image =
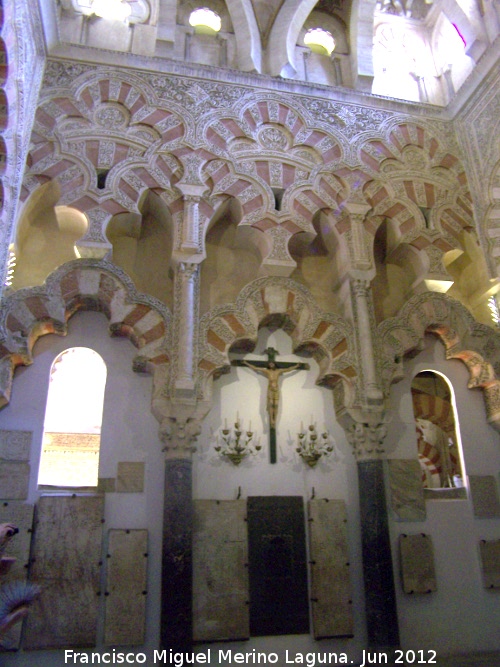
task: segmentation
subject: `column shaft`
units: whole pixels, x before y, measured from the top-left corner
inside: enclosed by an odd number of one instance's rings
[[[160,638],[162,648],[178,651],[190,651],[192,643],[192,532],[193,522],[192,499],[192,465],[189,459],[167,459],[165,463],[165,482],[163,528],[162,563],[161,627]]]
[[[364,582],[365,586],[365,602],[369,645],[375,647],[394,647],[399,645],[399,634],[390,539],[389,533],[382,460],[373,459],[358,461],[358,469],[361,527]]]

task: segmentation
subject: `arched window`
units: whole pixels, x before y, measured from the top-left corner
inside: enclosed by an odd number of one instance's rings
[[[330,32],[318,27],[319,28],[312,28],[307,31],[304,37],[304,43],[314,52],[324,55],[330,56],[335,47],[335,40]]]
[[[461,458],[460,436],[454,406],[454,401],[451,387],[443,375],[430,370],[418,373],[414,378],[411,385],[412,399],[416,425],[418,444],[418,456],[422,471],[422,483],[425,488],[450,488],[463,486],[463,470]]]
[[[424,32],[419,26],[415,27],[399,22],[397,17],[386,17],[376,24],[373,46],[374,79],[372,89],[372,93],[413,101],[429,101],[423,98],[419,84],[426,75],[435,73],[434,67],[429,46],[426,42]]]
[[[38,480],[38,484],[61,487],[97,487],[101,426],[105,386],[106,380],[106,366],[99,354],[89,348],[75,347],[63,351],[55,360],[51,367],[49,387],[44,425],[44,434]]]
[[[189,21],[190,25],[194,27],[196,31],[200,33],[215,34],[221,30],[221,18],[216,12],[206,7],[202,7],[197,9],[196,9],[190,14]]]

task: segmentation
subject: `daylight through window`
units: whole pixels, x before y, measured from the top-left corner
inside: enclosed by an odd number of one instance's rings
[[[38,484],[62,487],[97,487],[101,426],[106,377],[106,366],[99,354],[88,348],[78,347],[65,350],[54,361],[51,370],[44,426],[44,432]]]

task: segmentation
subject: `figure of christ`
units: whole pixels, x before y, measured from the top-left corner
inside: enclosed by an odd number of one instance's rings
[[[280,376],[286,373],[297,369],[304,364],[297,363],[286,368],[278,368],[275,362],[270,361],[266,367],[262,368],[243,360],[244,365],[261,374],[267,377],[268,381],[267,396],[267,409],[269,416],[269,427],[275,430],[279,405],[279,380]]]
[[[275,356],[279,353],[274,348],[270,347],[264,351],[268,358],[267,361],[255,361],[251,363],[244,360],[235,360],[230,363],[236,366],[245,366],[263,375],[268,378],[267,403],[267,409],[269,416],[269,421],[270,437],[269,441],[270,447],[270,463],[276,463],[276,427],[279,404],[280,392],[279,381],[281,375],[290,371],[299,370],[309,370],[309,365],[305,363],[277,362]]]

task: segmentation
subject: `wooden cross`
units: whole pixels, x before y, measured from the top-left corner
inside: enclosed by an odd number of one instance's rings
[[[296,370],[309,370],[309,365],[305,363],[281,362],[276,362],[276,356],[279,352],[270,346],[264,352],[268,357],[267,361],[256,361],[248,362],[245,360],[234,360],[230,363],[235,366],[245,366],[267,377],[268,381],[267,400],[267,409],[269,417],[270,437],[270,463],[276,463],[276,424],[279,405],[279,379],[281,375]]]

